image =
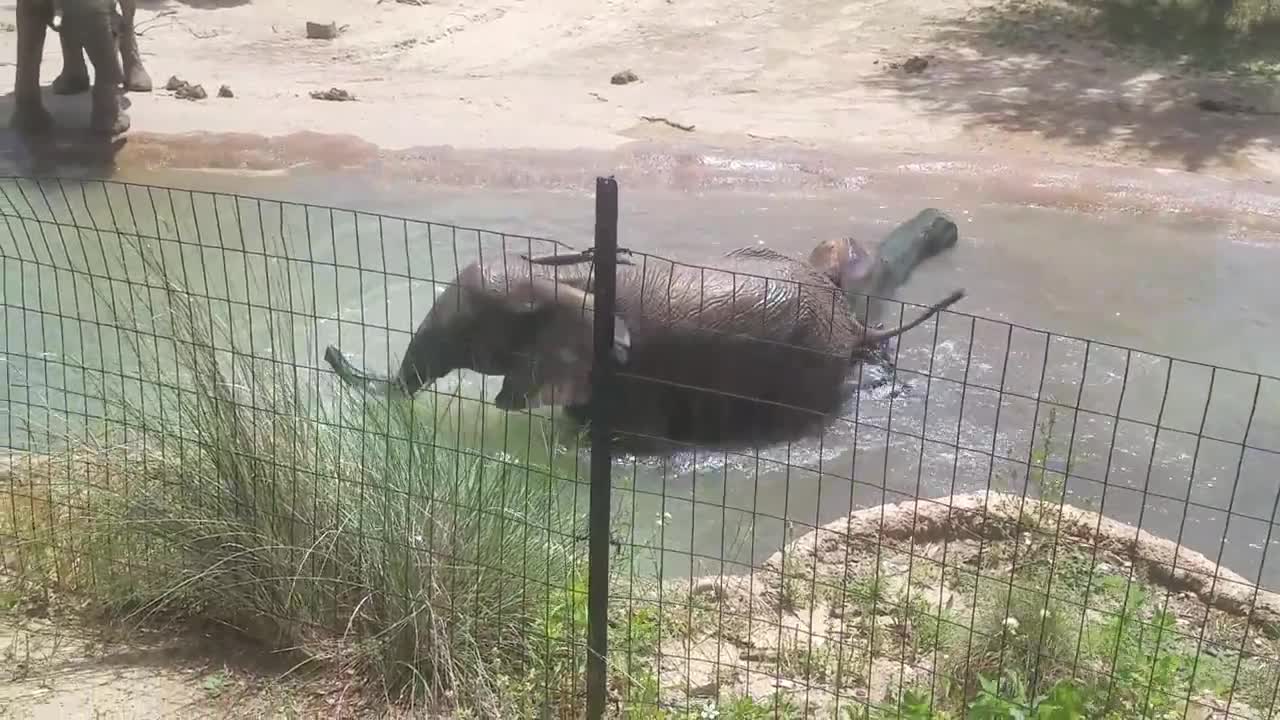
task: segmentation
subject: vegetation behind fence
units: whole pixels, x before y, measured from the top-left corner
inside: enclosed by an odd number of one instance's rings
[[[547,254],[556,242],[329,208],[114,182],[0,180],[4,395],[0,554],[13,588],[77,594],[128,620],[192,616],[228,621],[258,639],[381,682],[394,699],[486,717],[580,716],[588,706],[588,677],[599,678],[606,714],[626,717],[1045,718],[1275,717],[1280,689],[1278,570],[1270,555],[1280,495],[1280,381],[949,311],[898,338],[889,365],[859,367],[861,387],[814,437],[743,450],[676,447],[661,455],[588,452],[589,436],[558,407],[505,413],[492,406],[502,380],[469,372],[449,374],[411,402],[352,389],[321,361],[326,346],[339,346],[367,369],[392,370],[428,307],[471,261],[504,253]],[[588,673],[588,626],[608,643],[601,674]],[[916,311],[882,299],[873,303],[891,323]],[[592,471],[612,482],[608,505],[589,481]],[[659,259],[633,249],[629,273]],[[610,435],[608,421],[592,425],[596,447]],[[589,623],[591,599],[608,624]]]

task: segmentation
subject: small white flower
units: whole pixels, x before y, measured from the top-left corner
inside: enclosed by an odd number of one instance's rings
[[[1005,626],[1012,632],[1016,633],[1019,626],[1019,623],[1017,619],[1013,617],[1007,617],[1004,622]]]
[[[719,711],[716,707],[714,701],[707,701],[707,702],[702,709],[699,716],[703,720],[716,720],[720,715]]]

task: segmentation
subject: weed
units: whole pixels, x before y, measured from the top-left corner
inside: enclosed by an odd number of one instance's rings
[[[805,684],[825,684],[834,682],[837,678],[836,670],[837,652],[830,642],[826,642],[809,647],[809,643],[803,641],[779,652],[778,667],[780,675],[795,679]]]
[[[981,676],[979,694],[968,707],[967,720],[1083,720],[1086,716],[1086,704],[1082,693],[1075,685],[1068,681],[1057,682],[1048,693],[1032,697],[1028,695],[1028,686],[1017,673],[1009,672],[1001,683]]]
[[[716,707],[715,720],[797,720],[804,716],[799,708],[781,692],[775,692],[766,699],[758,700],[749,694],[737,695]]]
[[[1182,647],[1185,643],[1171,613],[1150,607],[1148,590],[1139,583],[1130,583],[1121,577],[1107,576],[1100,582],[1102,599],[1110,601],[1115,609],[1106,613],[1103,621],[1087,628],[1083,638],[1087,656],[1099,678],[1097,705],[1100,713],[1121,713],[1126,716],[1158,717],[1183,714],[1188,697],[1212,685],[1219,674],[1216,659],[1206,654],[1196,658]],[[1194,677],[1190,674],[1193,664],[1198,666]]]
[[[968,688],[977,688],[979,677],[1000,675],[1005,669],[1010,669],[1038,684],[1068,670],[1080,624],[1060,601],[1045,597],[1043,578],[1028,575],[1004,581],[984,577],[980,580],[975,605],[978,614],[972,627],[949,635],[945,649],[949,675],[963,679]]]
[[[1271,709],[1264,717],[1270,720],[1280,717],[1280,710],[1277,706],[1280,701],[1280,664],[1273,658],[1252,658],[1242,663],[1237,686],[1241,693],[1254,708],[1266,708]]]
[[[229,677],[225,671],[218,671],[207,676],[201,684],[201,688],[209,698],[216,698],[222,695],[225,691],[228,685]]]
[[[806,580],[809,576],[808,569],[804,566],[804,559],[789,549],[793,547],[794,535],[794,523],[787,521],[785,527],[785,540],[780,579],[780,597],[783,607],[790,609],[803,607],[807,601]]]
[[[858,608],[862,614],[867,615],[875,614],[890,604],[890,598],[883,577],[879,571],[868,577],[856,577],[850,578],[845,587],[845,599],[851,605]]]

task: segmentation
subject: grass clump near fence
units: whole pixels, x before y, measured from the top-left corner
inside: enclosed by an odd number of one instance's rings
[[[139,373],[116,384],[140,387],[137,392],[103,391],[116,419],[67,438],[59,452],[12,457],[0,526],[6,561],[24,585],[84,596],[114,618],[195,616],[228,623],[272,648],[292,648],[301,666],[334,664],[358,678],[380,680],[388,697],[488,717],[526,717],[542,706],[574,707],[582,690],[586,595],[579,521],[564,475],[577,458],[538,464],[498,451],[449,444],[464,434],[450,423],[449,400],[433,398],[414,403],[357,396],[305,369],[305,361],[289,354],[293,338],[275,337],[273,359],[256,358],[225,345],[226,323],[166,272],[155,249],[139,246],[154,292],[132,284],[140,312],[115,319]],[[527,427],[533,445],[544,440]]]

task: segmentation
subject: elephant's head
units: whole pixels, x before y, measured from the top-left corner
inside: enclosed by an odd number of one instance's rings
[[[839,287],[847,293],[856,288],[863,288],[873,275],[875,259],[858,241],[851,237],[823,241],[812,250],[809,257],[809,264],[827,276]]]
[[[527,259],[506,258],[507,271],[485,269],[477,263],[470,264],[437,299],[408,346],[399,371],[399,386],[410,395],[456,368],[464,368],[488,375],[505,375],[497,405],[510,409],[534,405],[553,387],[562,399],[567,394],[569,402],[585,402],[593,356],[594,296],[579,287],[534,273]],[[615,316],[614,355],[621,364],[626,362],[631,337],[623,318]]]

